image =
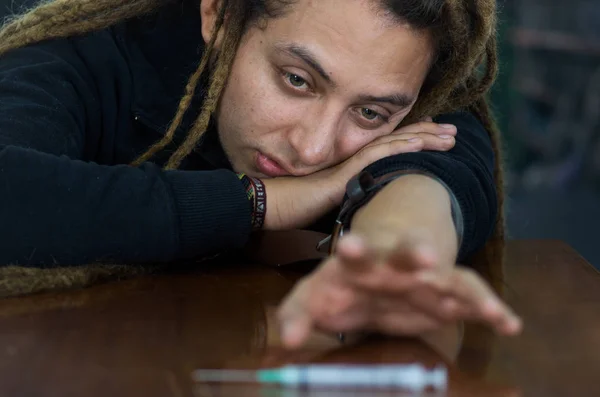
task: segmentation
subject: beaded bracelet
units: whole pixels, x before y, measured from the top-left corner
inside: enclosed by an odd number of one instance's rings
[[[266,213],[266,190],[264,184],[260,179],[247,176],[246,174],[241,173],[237,174],[238,178],[242,183],[246,191],[247,197],[251,204],[252,212],[252,216],[251,221],[253,229],[256,230],[262,229],[264,224]]]

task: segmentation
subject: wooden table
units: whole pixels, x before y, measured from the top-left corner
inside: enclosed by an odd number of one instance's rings
[[[279,348],[278,330],[273,320],[273,310],[298,277],[295,271],[268,267],[223,264],[205,268],[202,273],[148,277],[98,286],[83,290],[0,300],[0,396],[142,396],[146,397],[195,396],[332,396],[332,393],[304,393],[274,389],[193,384],[190,375],[195,368],[246,368],[304,362],[397,363],[421,362],[427,365],[446,363],[450,376],[449,396],[600,396],[600,277],[594,269],[565,244],[553,241],[519,241],[509,243],[504,273],[505,299],[524,317],[525,329],[521,336],[513,339],[497,338],[485,329],[474,325],[454,326],[419,340],[371,338],[342,345],[330,335],[314,335],[308,348],[294,354]]]

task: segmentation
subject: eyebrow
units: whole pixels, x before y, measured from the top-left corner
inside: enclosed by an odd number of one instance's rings
[[[275,46],[278,51],[282,52],[299,59],[303,61],[307,64],[313,69],[327,82],[331,85],[335,87],[335,84],[331,79],[324,69],[317,60],[313,53],[307,48],[296,44],[278,44]]]
[[[393,94],[395,95],[384,96],[380,97],[368,95],[362,95],[358,98],[362,101],[369,102],[388,103],[398,107],[404,108],[408,108],[415,102],[415,98],[411,97],[410,95],[402,94]]]
[[[287,54],[303,61],[313,69],[329,84],[334,87],[336,87],[335,83],[317,60],[315,55],[306,47],[296,44],[281,43],[275,45],[276,50]],[[415,101],[416,99],[406,94],[400,93],[386,96],[360,95],[358,100],[367,102],[388,103],[398,107],[405,108],[410,107]]]

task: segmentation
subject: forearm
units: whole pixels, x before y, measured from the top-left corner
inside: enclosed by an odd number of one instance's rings
[[[263,180],[266,191],[266,198],[267,208],[264,226],[264,230],[275,231],[306,228],[340,204],[344,190],[332,188],[332,184],[322,176],[326,170],[312,176],[299,178],[291,177],[283,177]]]
[[[113,263],[161,262],[210,254],[226,248],[241,248],[250,234],[250,210],[242,187],[233,173],[225,171],[198,172],[190,171],[164,171],[150,163],[138,168],[126,166],[106,166],[69,159],[22,148],[9,146],[0,149],[0,194],[3,198],[0,214],[5,230],[0,252],[0,266],[10,264],[45,266],[86,264],[99,261]]]
[[[462,217],[462,237],[458,260],[463,261],[482,248],[493,232],[498,212],[497,190],[494,179],[494,160],[495,154],[487,133],[481,124],[471,115],[467,113],[458,113],[441,117],[435,121],[456,125],[458,129],[455,148],[447,152],[437,152],[427,151],[415,153],[407,153],[389,157],[368,167],[368,171],[376,177],[402,170],[420,170],[434,176],[444,183],[452,191],[460,210]]]
[[[374,196],[364,207],[357,211],[352,221],[352,229],[359,232],[369,230],[365,237],[375,246],[387,250],[397,246],[397,234],[407,232],[414,237],[424,237],[436,246],[436,255],[442,258],[457,258],[459,239],[453,218],[450,194],[446,187],[435,179],[421,174],[406,175],[394,180]]]

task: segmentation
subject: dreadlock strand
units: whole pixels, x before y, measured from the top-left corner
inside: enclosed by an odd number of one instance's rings
[[[201,62],[199,66],[189,79],[185,89],[185,93],[178,106],[177,111],[174,117],[171,121],[167,130],[162,138],[150,147],[141,155],[131,163],[132,166],[137,167],[153,158],[156,154],[164,149],[172,142],[176,132],[180,126],[187,111],[193,99],[194,92],[206,66],[205,62]],[[208,58],[208,52],[203,55],[202,61],[204,61],[204,58]]]
[[[469,5],[474,12],[474,27],[470,55],[475,62],[469,66],[472,70],[467,89],[464,94],[466,101],[472,101],[471,109],[477,116],[489,135],[495,155],[494,178],[497,186],[498,214],[496,221],[493,239],[503,242],[505,237],[504,186],[504,179],[502,163],[502,151],[500,133],[491,110],[486,96],[493,84],[498,74],[498,64],[496,30],[495,1],[475,1],[471,0]],[[479,78],[477,66],[484,62],[484,74]],[[493,256],[497,256],[497,249],[492,249],[488,246],[487,251],[494,252]],[[497,242],[492,241],[492,246]]]
[[[496,155],[495,158],[495,178],[498,190],[498,200],[500,209],[496,226],[496,234],[497,238],[504,239],[505,230],[504,207],[504,177],[502,165],[502,146],[499,129],[491,113],[492,113],[489,105],[485,99],[480,99],[475,105],[475,111],[484,126],[488,132],[491,140],[493,149]]]
[[[479,94],[482,94],[490,89],[494,83],[497,77],[499,70],[497,48],[497,39],[495,35],[493,35],[488,42],[486,48],[486,72],[483,76],[480,83],[480,87]]]
[[[483,33],[488,37],[485,48],[486,61],[486,72],[479,82],[479,88],[472,94],[479,96],[475,108],[475,112],[479,117],[490,137],[493,151],[495,155],[494,164],[494,178],[496,186],[497,206],[498,210],[493,235],[482,251],[483,260],[490,275],[490,281],[494,289],[501,293],[503,286],[503,269],[505,254],[504,246],[506,237],[505,204],[505,193],[502,144],[500,132],[494,118],[486,96],[497,76],[498,70],[498,62],[496,32],[495,1],[481,1],[480,17],[489,24],[489,29]]]
[[[486,271],[492,274],[492,284],[497,291],[501,289],[502,271],[504,255],[503,245],[505,237],[504,182],[500,133],[494,120],[486,96],[494,82],[498,71],[495,7],[495,0],[462,1],[452,0],[446,4],[444,11],[447,15],[448,25],[446,29],[452,50],[450,53],[441,83],[430,92],[426,109],[421,109],[426,114],[436,110],[441,112],[467,108],[478,118],[489,135],[495,156],[494,177],[497,189],[498,212],[492,237],[478,255],[483,257]],[[477,68],[483,66],[483,74]]]
[[[125,2],[118,0],[56,0],[42,3],[20,16],[11,18],[0,30],[0,55],[12,50],[42,41],[78,35],[105,28],[123,20],[148,14],[170,0],[130,0]]]
[[[219,31],[223,25],[224,19],[225,7],[222,7],[215,25],[214,30],[204,52],[198,67],[189,79],[185,89],[185,93],[180,102],[177,111],[168,128],[163,138],[154,144],[144,153],[131,163],[132,166],[138,166],[149,160],[171,143],[177,131],[180,126],[187,111],[192,103],[197,86],[211,59]]]
[[[486,275],[493,288],[497,293],[502,294],[504,286],[503,278],[504,267],[506,230],[505,215],[504,176],[502,164],[502,156],[501,143],[499,131],[490,113],[490,108],[487,102],[482,99],[473,105],[473,112],[478,115],[480,120],[490,135],[493,150],[495,154],[494,178],[497,189],[497,203],[498,211],[492,236],[480,252],[476,253],[473,258],[475,267]]]
[[[181,163],[194,149],[208,128],[211,118],[217,107],[222,93],[225,87],[237,50],[243,31],[243,15],[242,10],[230,12],[229,16],[240,20],[232,19],[227,22],[221,50],[219,54],[213,74],[210,83],[208,93],[205,99],[202,110],[186,137],[184,141],[170,158],[166,164],[165,169],[171,170],[179,167]],[[239,7],[244,7],[240,3]]]

